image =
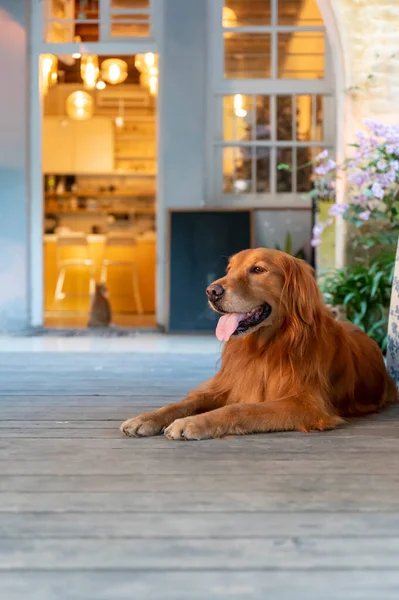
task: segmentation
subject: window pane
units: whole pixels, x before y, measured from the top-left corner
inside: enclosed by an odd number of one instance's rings
[[[248,147],[238,147],[230,148],[223,148],[223,166],[224,188],[224,193],[234,193],[238,194],[247,193],[251,193],[252,189],[252,148]]]
[[[311,210],[261,210],[255,212],[255,243],[256,247],[263,247],[288,251],[293,255],[310,260],[311,256],[311,249],[310,245],[312,224],[312,215]]]
[[[271,59],[270,55],[271,47],[269,34],[243,33],[230,33],[224,33],[225,53],[225,77],[229,79],[245,79],[270,78]]]
[[[323,137],[323,97],[314,95],[302,95],[296,97],[297,117],[297,140],[302,141],[322,141]]]
[[[310,192],[312,188],[313,165],[305,166],[309,161],[313,160],[313,148],[304,148],[296,148],[297,159],[296,163],[297,165],[296,173],[296,177],[297,193],[303,193]]]
[[[288,2],[285,0],[280,0],[278,3],[278,24],[288,26],[323,26],[323,20],[318,7],[316,0],[308,0],[305,2],[302,0],[291,0]]]
[[[125,15],[112,15],[111,20],[111,37],[145,37],[149,36],[149,16],[145,14],[143,15],[134,15],[134,17],[130,17]]]
[[[271,13],[270,0],[225,0],[225,5],[223,9],[223,26],[229,28],[239,26],[266,26],[271,24]]]
[[[252,97],[239,94],[232,96],[225,96],[223,100],[224,126],[224,140],[239,140],[243,141],[252,139]]]
[[[50,43],[70,43],[77,41],[96,42],[99,38],[99,30],[98,23],[99,15],[97,3],[88,3],[81,0],[74,3],[70,2],[61,2],[58,0],[46,0],[44,7],[45,21],[45,42]],[[52,22],[53,19],[58,22]],[[70,22],[75,20],[76,23]]]
[[[320,79],[324,78],[324,67],[325,41],[323,32],[297,32],[293,33],[278,33],[278,77],[285,79]]]
[[[256,122],[255,139],[260,140],[271,140],[270,108],[270,96],[256,96]]]
[[[293,175],[292,171],[284,170],[277,170],[277,193],[291,193],[293,190],[292,181]],[[277,157],[277,166],[280,164],[286,164],[292,167],[293,163],[293,153],[291,148],[283,148],[279,147],[276,149]]]
[[[260,147],[258,146],[254,148],[256,163],[255,161],[256,169],[256,193],[266,193],[270,192],[270,160],[271,148],[267,147]]]
[[[149,9],[149,0],[111,0],[111,9],[122,9],[126,10],[131,9],[137,10],[138,9]]]
[[[292,96],[277,96],[277,124],[276,139],[280,141],[289,141],[293,140],[293,119],[292,104],[293,100]]]

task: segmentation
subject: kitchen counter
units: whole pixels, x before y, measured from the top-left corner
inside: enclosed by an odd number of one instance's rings
[[[54,301],[54,293],[58,274],[57,265],[57,251],[56,246],[57,236],[53,234],[44,234],[43,239],[44,246],[45,312],[80,312],[87,313],[90,306],[90,300],[88,296],[89,284],[89,269],[82,267],[72,267],[68,268],[64,286],[64,292],[71,295],[58,302]],[[144,236],[137,238],[137,246],[130,248],[112,248],[112,254],[107,257],[116,260],[131,260],[136,263],[141,297],[145,313],[155,313],[156,246],[155,236]],[[126,267],[109,267],[107,284],[112,310],[117,313],[129,313],[136,312],[131,283],[131,271]],[[94,274],[96,281],[100,282],[101,267],[104,256],[106,235],[91,234],[87,236],[89,256],[94,262]],[[78,247],[70,250],[63,250],[63,258],[85,257],[82,253],[83,249]]]

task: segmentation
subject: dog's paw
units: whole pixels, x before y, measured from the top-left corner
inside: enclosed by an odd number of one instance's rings
[[[137,417],[129,419],[120,426],[120,431],[125,435],[131,437],[147,437],[159,435],[163,429],[163,424],[154,416],[141,415]]]
[[[204,425],[200,417],[187,417],[175,420],[175,421],[165,429],[164,434],[169,440],[195,440],[208,439],[213,437]]]

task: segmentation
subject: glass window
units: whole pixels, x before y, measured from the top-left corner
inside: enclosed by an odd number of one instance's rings
[[[238,33],[226,32],[224,35],[225,57],[225,77],[228,79],[251,79],[270,78],[271,74],[271,39],[270,34],[248,33]]]
[[[66,43],[107,41],[108,37],[123,38],[143,37],[150,35],[150,0],[107,0],[106,11],[102,14],[99,0],[77,0],[73,2],[69,0],[44,0],[45,36],[45,43]],[[100,39],[100,29],[108,32],[106,39]],[[102,29],[100,25],[106,25]]]
[[[324,33],[316,31],[310,32],[297,31],[292,33],[278,33],[278,77],[282,79],[324,79],[325,44]]]
[[[226,28],[249,26],[267,26],[271,24],[271,5],[270,0],[226,0],[225,3],[223,13],[223,26]]]
[[[295,0],[283,1],[278,2],[278,25],[283,26],[294,26],[298,27],[303,26],[323,26],[323,20],[317,3],[315,0],[311,1]]]

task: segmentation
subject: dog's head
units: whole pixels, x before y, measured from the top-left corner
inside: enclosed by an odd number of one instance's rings
[[[311,325],[321,304],[320,294],[315,281],[311,267],[305,262],[279,251],[260,248],[260,249],[242,251],[231,258],[225,276],[211,284],[206,291],[211,308],[222,315],[217,328],[217,334],[219,341],[226,341],[233,335],[245,335],[267,327],[271,332],[287,323],[297,330],[299,325]]]

